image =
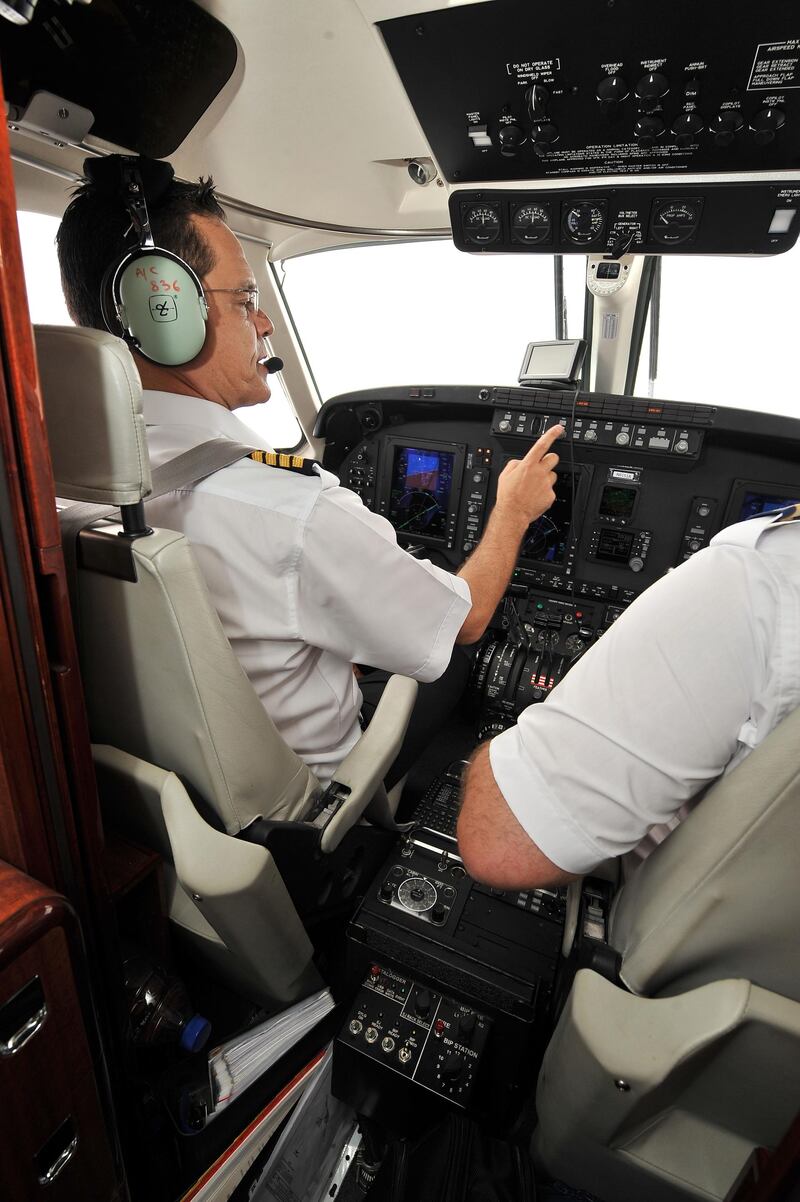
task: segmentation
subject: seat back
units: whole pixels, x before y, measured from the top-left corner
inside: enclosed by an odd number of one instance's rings
[[[734,771],[716,783],[683,823],[644,862],[618,894],[612,915],[609,941],[622,956],[620,976],[629,993],[591,972],[579,972],[547,1051],[537,1087],[536,1155],[549,1172],[617,1202],[690,1202],[695,1199],[728,1200],[757,1147],[775,1147],[796,1115],[800,1093],[800,959],[796,949],[800,920],[800,876],[797,851],[800,822],[800,708],[788,716]]]
[[[645,861],[619,893],[612,917],[610,942],[622,956],[621,978],[633,993],[653,997],[680,993],[715,980],[737,976],[788,998],[800,1001],[800,957],[797,953],[797,933],[800,921],[800,708],[788,716],[733,772],[718,781],[681,825]]]
[[[278,734],[230,647],[189,546],[183,535],[162,530],[130,542],[120,538],[119,528],[107,526],[81,535],[76,589],[79,650],[93,741],[113,746],[178,775],[203,815],[233,835],[258,817],[290,819],[301,817],[319,786],[315,777]],[[52,449],[57,496],[126,505],[144,498],[151,490],[139,378],[126,345],[110,334],[85,329],[42,326],[35,333],[46,418]]]

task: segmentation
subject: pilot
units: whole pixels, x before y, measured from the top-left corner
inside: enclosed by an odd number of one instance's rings
[[[566,882],[590,871],[604,859],[631,853],[623,863],[629,872],[672,830],[715,780],[735,767],[784,718],[800,704],[800,504],[741,522],[718,533],[707,548],[647,589],[591,648],[543,702],[522,712],[518,723],[478,750],[468,772],[457,832],[459,847],[469,873],[497,888],[527,889]]]
[[[401,550],[392,527],[319,465],[303,464],[308,475],[243,459],[189,489],[178,490],[148,504],[149,521],[187,534],[230,642],[278,731],[325,784],[360,736],[361,695],[352,665],[361,664],[433,683],[447,671],[455,644],[472,644],[481,637],[509,581],[525,529],[553,503],[557,455],[550,449],[562,430],[556,426],[543,435],[523,460],[510,462],[499,477],[496,502],[479,545],[456,575]],[[204,345],[194,359],[174,368],[154,362],[132,348],[144,389],[143,404],[151,462],[155,467],[216,436],[252,445],[254,435],[234,411],[265,403],[270,396],[266,342],[274,328],[259,304],[258,288],[239,242],[228,226],[210,180],[189,184],[170,179],[153,197],[145,183],[154,242],[187,262],[200,279],[209,310]],[[78,325],[122,333],[107,295],[109,270],[135,243],[113,163],[91,168],[66,210],[56,241],[69,314]],[[422,705],[422,720],[413,718],[409,732],[412,745],[431,738],[430,711]],[[139,160],[145,180],[149,161]]]

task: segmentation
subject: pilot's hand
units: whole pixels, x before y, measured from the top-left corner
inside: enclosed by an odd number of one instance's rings
[[[522,460],[510,460],[499,476],[495,508],[502,512],[512,513],[524,520],[526,525],[542,515],[555,501],[554,487],[556,480],[555,468],[560,458],[551,448],[555,442],[564,432],[563,426],[557,424],[547,429],[528,452]]]

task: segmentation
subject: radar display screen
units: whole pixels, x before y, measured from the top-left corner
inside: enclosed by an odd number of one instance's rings
[[[638,490],[628,487],[606,485],[603,490],[600,503],[599,516],[628,519],[632,516]]]
[[[775,495],[752,491],[748,491],[744,494],[738,519],[740,521],[772,512],[800,503],[800,495],[796,497]]]
[[[573,482],[570,473],[559,473],[555,486],[555,502],[548,511],[530,525],[523,539],[520,556],[523,560],[560,565],[564,563],[567,553],[572,515],[572,504]]]
[[[447,539],[447,528],[454,469],[455,453],[409,446],[396,446],[391,481],[388,519],[400,534],[419,535],[445,543]]]

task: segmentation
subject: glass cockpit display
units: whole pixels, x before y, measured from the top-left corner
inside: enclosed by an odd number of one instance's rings
[[[560,565],[564,563],[567,556],[572,518],[573,500],[573,479],[570,473],[559,473],[555,486],[555,501],[549,510],[530,525],[524,537],[520,553],[521,559],[541,563]]]
[[[421,536],[445,543],[447,538],[448,521],[454,474],[455,453],[431,448],[397,445],[394,450],[388,517],[398,533]]]
[[[792,505],[800,504],[800,495],[777,495],[758,491],[746,491],[742,499],[738,520],[742,521],[782,509]]]

